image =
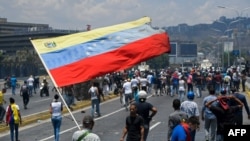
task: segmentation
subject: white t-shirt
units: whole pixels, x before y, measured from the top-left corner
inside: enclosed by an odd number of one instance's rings
[[[52,116],[61,116],[62,103],[60,102],[53,102],[51,103],[52,111]]]
[[[134,77],[131,81],[132,88],[133,87],[137,87],[139,85],[139,81],[136,79]]]
[[[185,91],[185,87],[184,84],[185,86],[185,81],[181,79],[180,81],[179,79],[179,91]]]
[[[131,82],[126,82],[123,84],[124,94],[131,94],[132,92]]]
[[[31,77],[27,79],[27,83],[29,86],[33,86],[34,81],[35,80]]]
[[[91,133],[89,133],[80,141],[101,141],[98,135],[95,134],[90,132]],[[77,141],[80,136],[84,134],[89,130],[85,129],[82,129],[84,130],[80,130],[75,132],[74,133],[72,137],[72,141]]]
[[[145,86],[143,87],[147,86],[148,82],[146,78],[141,78],[140,81],[141,86]]]
[[[89,90],[89,92],[91,95],[91,100],[98,99],[97,95],[97,91],[98,91],[97,87],[92,86]]]

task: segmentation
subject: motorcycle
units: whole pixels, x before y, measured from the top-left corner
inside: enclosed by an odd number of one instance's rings
[[[49,96],[49,88],[47,84],[48,83],[43,83],[45,82],[41,83],[40,90],[40,97],[43,97],[44,95]]]

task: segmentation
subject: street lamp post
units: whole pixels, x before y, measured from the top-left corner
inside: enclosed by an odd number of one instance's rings
[[[233,8],[225,6],[217,6],[218,8],[227,9],[233,10],[235,13],[236,11],[236,13],[239,18],[243,16],[243,12],[249,9],[250,9],[250,6],[245,8],[241,10],[240,10]],[[240,11],[240,12],[239,13],[239,11]]]
[[[222,24],[224,24],[226,26],[226,30],[224,32],[218,29],[212,29],[217,32],[220,32],[224,35],[221,37],[225,37],[227,42],[227,44],[225,44],[226,46],[225,45],[227,53],[228,67],[230,66],[230,56],[228,42],[230,37],[229,34],[230,36],[229,32],[233,30],[233,29],[230,28],[231,25],[240,21],[242,20],[240,19],[232,21],[228,24],[222,21],[214,21]],[[224,46],[223,48],[223,60],[224,58]],[[224,64],[223,65],[224,67]]]
[[[219,8],[227,9],[232,10],[236,13],[238,17],[241,18],[243,16],[243,12],[249,9],[250,9],[250,6],[245,8],[241,10],[236,9],[234,8],[223,6],[216,6]],[[241,60],[241,54],[242,56],[241,52],[241,48],[239,44],[239,57]],[[238,19],[240,20],[242,19]]]

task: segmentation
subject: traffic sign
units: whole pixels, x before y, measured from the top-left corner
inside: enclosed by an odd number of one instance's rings
[[[234,56],[239,56],[240,52],[239,50],[233,50],[232,53]]]

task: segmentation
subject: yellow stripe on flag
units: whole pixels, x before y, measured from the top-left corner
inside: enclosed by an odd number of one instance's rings
[[[52,38],[38,39],[31,40],[32,43],[36,50],[39,54],[42,54],[59,50],[75,45],[87,42],[104,36],[110,34],[124,30],[134,28],[145,24],[151,22],[151,19],[148,17],[144,17],[140,19],[135,21],[125,23],[107,27],[96,29],[90,31],[77,33],[73,34],[56,37]]]

